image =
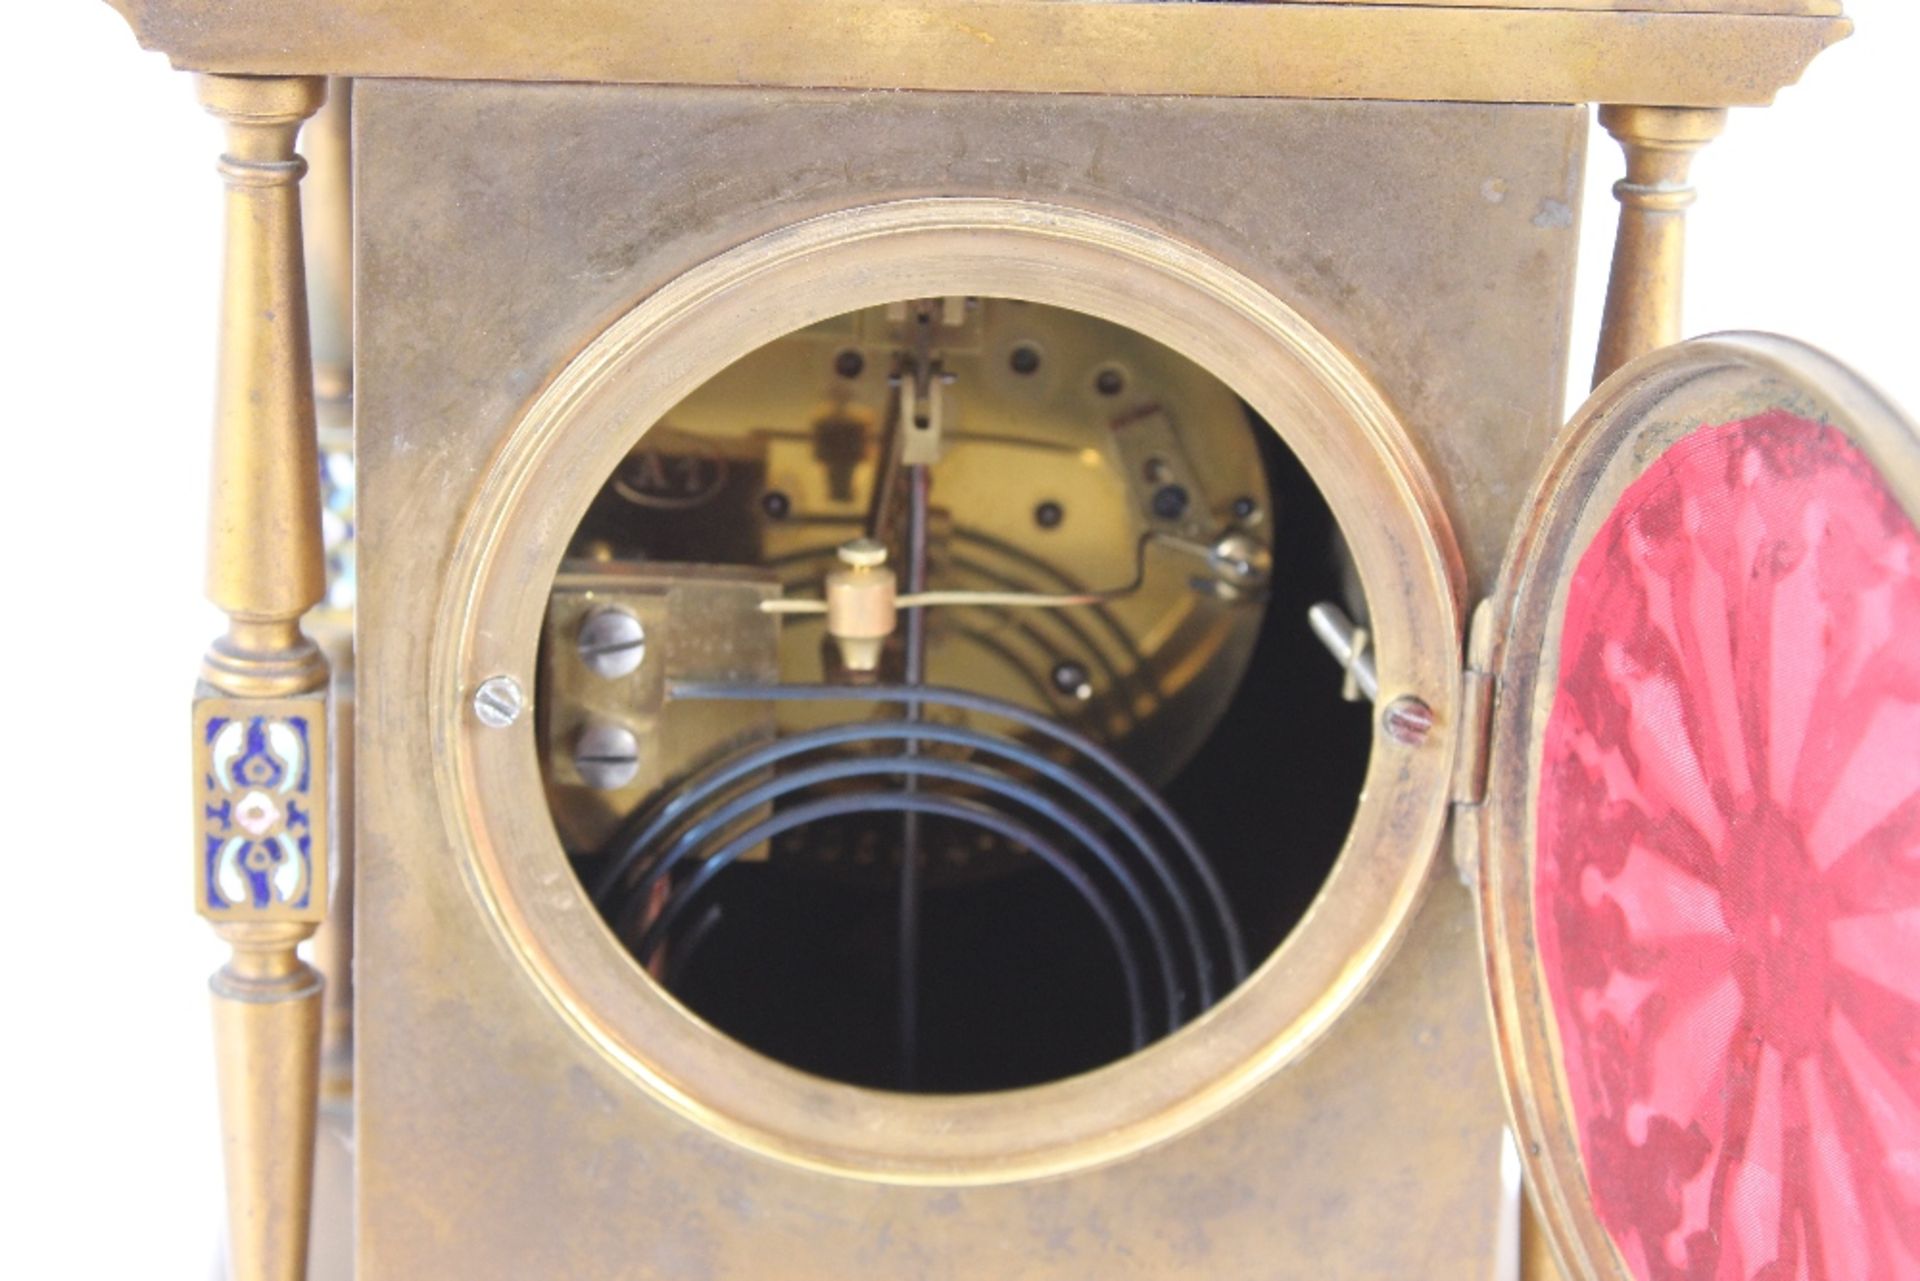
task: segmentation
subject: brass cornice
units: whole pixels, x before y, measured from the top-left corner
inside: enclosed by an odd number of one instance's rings
[[[184,68],[251,74],[840,88],[1502,102],[1609,102],[1711,107],[1763,104],[1799,77],[1814,55],[1852,29],[1831,0],[1448,0],[1388,5],[1362,0],[1201,5],[1075,0],[752,0],[551,0],[531,7],[517,0],[246,0],[111,0],[145,45]]]

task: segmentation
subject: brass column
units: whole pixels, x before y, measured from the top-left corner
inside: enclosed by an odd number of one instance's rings
[[[351,79],[332,78],[327,81],[325,104],[303,128],[300,148],[310,167],[301,186],[309,315],[323,499],[337,531],[350,528],[352,513],[352,304]],[[327,1103],[344,1104],[351,1095],[353,907],[351,748],[353,701],[353,642],[351,597],[339,594],[334,575],[352,576],[350,536],[329,531],[328,555],[329,599],[307,616],[306,626],[330,663],[334,760],[332,831],[333,886],[329,914],[314,938],[310,953],[326,984],[322,1045],[322,1096]]]
[[[1680,339],[1686,210],[1696,198],[1687,178],[1694,154],[1723,130],[1725,110],[1614,105],[1599,108],[1598,120],[1624,147],[1627,175],[1613,187],[1621,211],[1594,376],[1595,386],[1627,362]]]
[[[196,903],[233,952],[211,981],[227,1188],[230,1275],[237,1281],[294,1281],[304,1274],[309,1230],[322,983],[295,951],[326,914],[327,664],[298,621],[324,592],[314,411],[298,187],[305,166],[293,149],[299,126],[323,101],[324,85],[318,78],[207,76],[199,80],[201,102],[226,125],[226,238],[210,514],[208,596],[229,618],[228,630],[207,651],[195,705]]]

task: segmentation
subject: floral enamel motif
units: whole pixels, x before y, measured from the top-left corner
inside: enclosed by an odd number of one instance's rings
[[[317,917],[324,906],[324,704],[316,700],[293,700],[287,705],[249,705],[214,700],[201,704],[196,736],[200,767],[200,907],[211,916]]]

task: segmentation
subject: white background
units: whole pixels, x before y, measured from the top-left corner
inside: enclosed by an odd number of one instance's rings
[[[118,16],[98,0],[10,0],[4,22],[7,74],[0,83],[6,331],[0,342],[15,409],[7,416],[0,497],[0,976],[5,992],[1,1081],[10,1119],[0,1137],[11,1276],[204,1278],[216,1239],[219,1176],[204,981],[223,954],[190,909],[187,710],[195,662],[220,622],[199,597],[220,207],[216,125],[194,105],[189,81],[137,47]],[[1857,36],[1823,55],[1771,111],[1741,111],[1695,166],[1702,197],[1692,217],[1688,329],[1763,328],[1804,337],[1858,366],[1898,400],[1920,411],[1920,235],[1915,228],[1920,8],[1913,0],[1852,0]],[[1589,163],[1571,402],[1577,405],[1591,359],[1611,235],[1617,148],[1597,134]]]

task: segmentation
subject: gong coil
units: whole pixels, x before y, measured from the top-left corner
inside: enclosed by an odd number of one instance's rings
[[[991,834],[1027,850],[1067,883],[1099,921],[1125,983],[1132,1049],[1177,1028],[1245,975],[1245,948],[1224,888],[1185,824],[1148,784],[1110,752],[1069,729],[1000,700],[937,688],[686,685],[671,691],[678,698],[880,702],[909,708],[962,708],[1013,721],[1058,749],[1052,756],[1005,735],[919,722],[854,722],[814,729],[724,757],[665,797],[605,854],[593,897],[645,963],[704,889],[726,868],[764,842],[815,823],[880,815],[940,818]],[[654,895],[690,866],[695,870],[656,902]],[[755,818],[764,806],[791,802],[771,816]],[[954,748],[944,757],[921,753]]]
[[[1315,654],[1306,605],[1330,595],[1365,616],[1343,545],[1319,494],[1241,401],[1207,372],[1124,327],[1061,309],[973,296],[910,300],[823,322],[751,353],[682,401],[621,461],[580,523],[549,607],[540,702],[554,819],[597,908],[646,972],[724,1033],[819,1075],[902,1090],[977,1090],[1029,1084],[1096,1067],[1177,1031],[1232,991],[1305,909],[1339,844],[1367,750],[1366,714],[1338,697],[1339,674]],[[1261,786],[1248,781],[1267,724],[1314,723],[1322,751]],[[1285,859],[1248,856],[1245,834],[1282,827],[1291,835]]]

